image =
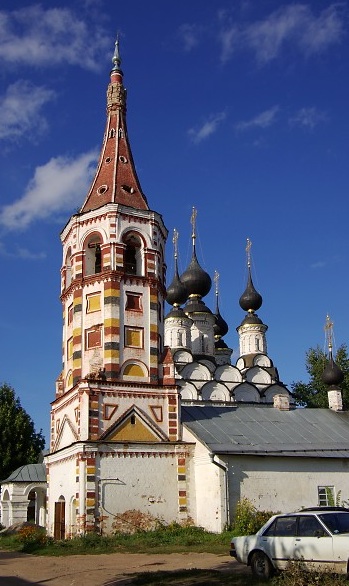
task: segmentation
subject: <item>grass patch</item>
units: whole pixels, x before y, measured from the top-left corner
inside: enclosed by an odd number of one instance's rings
[[[70,539],[59,541],[49,539],[35,538],[34,534],[28,532],[27,538],[23,540],[23,535],[0,536],[0,549],[32,553],[39,555],[69,555],[111,553],[115,552],[124,553],[169,553],[192,552],[203,553],[207,552],[219,555],[228,555],[232,536],[232,532],[228,531],[218,534],[210,533],[198,527],[184,527],[174,524],[167,527],[161,527],[152,531],[139,531],[133,534],[117,533],[111,536],[105,536],[92,533]]]

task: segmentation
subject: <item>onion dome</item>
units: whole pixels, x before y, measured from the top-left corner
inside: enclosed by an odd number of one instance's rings
[[[173,233],[174,257],[174,265],[175,267],[173,280],[169,286],[166,291],[166,300],[169,304],[174,306],[178,306],[182,304],[186,301],[188,297],[186,289],[179,276],[178,269],[178,261],[177,263],[178,255],[178,232],[175,227]]]
[[[322,379],[325,384],[331,387],[336,387],[342,383],[344,379],[344,374],[340,367],[336,363],[333,358],[332,350],[333,346],[333,323],[331,320],[329,315],[326,316],[325,331],[327,340],[329,355],[329,359],[325,368],[322,374]]]
[[[196,222],[197,210],[193,207],[191,219],[192,229],[192,257],[189,265],[180,278],[181,281],[185,286],[188,297],[193,295],[203,297],[208,294],[212,286],[212,282],[209,274],[204,271],[197,260],[195,244],[196,236]]]
[[[344,378],[344,374],[340,367],[336,363],[333,359],[331,351],[330,355],[329,360],[322,374],[322,379],[325,384],[329,386],[339,386],[343,382]]]
[[[180,279],[184,286],[186,290],[188,296],[195,295],[202,297],[208,294],[211,288],[212,282],[209,274],[204,271],[198,262],[196,254],[195,245],[193,245],[193,251],[191,260],[187,268],[181,276]]]
[[[239,299],[239,304],[242,309],[246,311],[252,312],[256,311],[261,307],[262,303],[262,296],[258,293],[253,284],[250,266],[248,266],[248,277],[246,289]]]

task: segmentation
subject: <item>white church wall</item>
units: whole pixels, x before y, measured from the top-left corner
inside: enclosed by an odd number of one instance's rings
[[[281,457],[228,456],[227,460],[229,471],[229,487],[231,518],[233,518],[235,508],[238,500],[245,497],[252,501],[258,510],[269,510],[275,512],[288,512],[298,510],[304,507],[318,506],[318,487],[333,486],[337,495],[340,491],[344,500],[348,495],[348,462],[344,459],[334,458]]]
[[[120,457],[101,457],[100,462],[99,496],[100,515],[104,516],[102,530],[107,532],[113,530],[120,519],[127,519],[128,512],[131,526],[133,521],[133,512],[138,511],[142,514],[149,515],[163,523],[169,523],[179,519],[178,510],[177,460],[173,453],[159,457],[159,453],[140,455],[137,457],[133,454],[125,454]]]

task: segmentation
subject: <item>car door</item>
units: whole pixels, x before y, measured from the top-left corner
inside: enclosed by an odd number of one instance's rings
[[[261,539],[262,548],[269,557],[276,568],[281,570],[285,568],[289,560],[292,560],[294,556],[295,542],[297,534],[297,516],[293,515],[287,516],[277,517],[264,533]]]
[[[332,537],[325,529],[319,521],[314,515],[300,515],[298,523],[298,532],[295,541],[294,560],[302,560],[305,565],[310,569],[330,570],[334,571],[333,546],[333,542]]]

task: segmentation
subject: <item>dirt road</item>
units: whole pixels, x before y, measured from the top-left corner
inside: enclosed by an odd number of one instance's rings
[[[224,571],[246,571],[246,567],[239,564],[229,556],[219,556],[205,553],[149,554],[117,554],[83,555],[60,557],[40,557],[12,552],[0,552],[0,586],[29,586],[33,584],[43,586],[123,586],[131,583],[131,575],[141,572],[161,570],[165,571],[196,568],[201,569],[212,569]]]

